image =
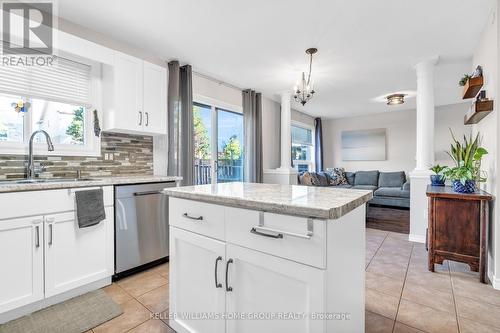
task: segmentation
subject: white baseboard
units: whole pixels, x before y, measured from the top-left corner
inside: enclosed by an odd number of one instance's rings
[[[409,234],[409,238],[408,236],[409,241],[413,242],[424,243],[425,243],[426,239],[425,235],[411,234]]]
[[[489,280],[490,280],[492,285],[494,289],[500,290],[500,278],[495,276],[496,275],[492,273],[494,272],[490,272],[488,275]]]

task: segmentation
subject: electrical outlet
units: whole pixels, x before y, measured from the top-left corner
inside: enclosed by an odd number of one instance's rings
[[[104,160],[108,160],[108,155],[106,152],[104,155]]]
[[[110,153],[109,155],[109,159],[112,160],[114,160],[114,153]]]

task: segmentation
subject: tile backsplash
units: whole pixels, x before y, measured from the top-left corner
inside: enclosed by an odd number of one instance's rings
[[[132,135],[116,133],[101,132],[101,156],[35,156],[35,163],[42,165],[42,171],[39,173],[40,177],[75,177],[79,169],[83,177],[141,175],[153,175],[153,138],[150,136]],[[24,178],[26,175],[26,155],[2,155],[0,150],[0,179],[5,179]],[[112,155],[112,159],[105,160],[105,154]]]

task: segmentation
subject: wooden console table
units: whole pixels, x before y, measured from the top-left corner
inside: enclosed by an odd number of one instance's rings
[[[433,272],[435,263],[442,264],[445,259],[461,262],[468,264],[472,271],[479,272],[481,282],[486,283],[487,242],[488,238],[489,212],[489,202],[494,198],[488,193],[483,191],[467,194],[455,193],[450,186],[429,186],[426,193],[429,199],[428,226],[428,248],[429,252],[428,269]]]

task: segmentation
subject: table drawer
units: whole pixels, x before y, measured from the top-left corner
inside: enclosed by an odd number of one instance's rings
[[[320,268],[326,268],[326,221],[322,220],[311,220],[312,224],[312,233],[309,238],[301,237],[307,235],[308,231],[308,219],[304,218],[278,214],[266,213],[238,208],[226,207],[225,211],[226,231],[226,242],[235,244],[273,255],[302,263]]]
[[[169,224],[176,227],[210,237],[222,240],[224,240],[224,208],[226,207],[206,203],[189,200],[170,197],[169,200]]]

